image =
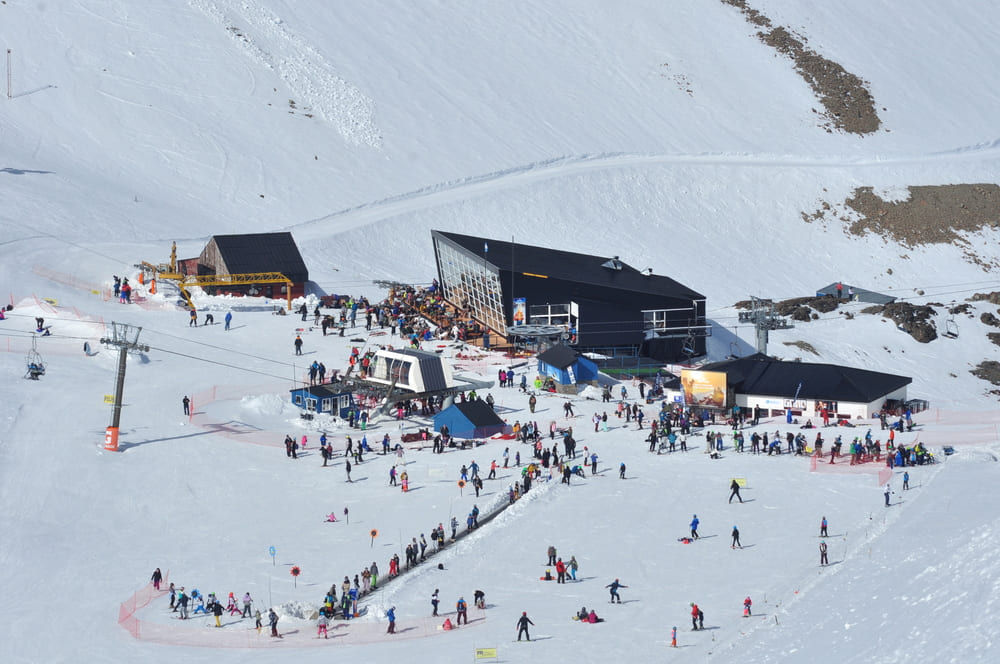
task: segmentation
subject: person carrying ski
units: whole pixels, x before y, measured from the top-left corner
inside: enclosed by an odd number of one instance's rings
[[[697,530],[700,522],[696,515],[693,515],[693,519],[690,524],[691,534],[691,539],[698,539],[699,537]]]
[[[535,625],[528,617],[526,612],[522,612],[522,616],[518,620],[516,625],[518,629],[517,640],[521,641],[522,634],[525,636],[527,641],[530,641],[530,635],[528,629],[528,625]]]
[[[617,578],[611,583],[605,587],[610,589],[610,593],[611,603],[621,603],[621,599],[617,589],[622,588],[627,588],[628,586],[621,584]]]
[[[735,477],[730,484],[731,493],[729,497],[729,503],[731,504],[733,497],[738,498],[740,503],[743,503],[742,499],[740,495],[740,487],[739,483]]]

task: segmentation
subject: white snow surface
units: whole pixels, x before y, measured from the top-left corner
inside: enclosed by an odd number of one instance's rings
[[[881,238],[848,236],[835,222],[805,223],[801,217],[866,185],[897,201],[910,185],[997,182],[1000,14],[981,3],[756,0],[751,6],[807,38],[808,45],[868,81],[885,126],[866,138],[821,129],[817,101],[788,61],[762,45],[738,10],[719,2],[338,2],[271,0],[69,0],[0,4],[0,25],[11,65],[11,98],[0,97],[0,286],[13,307],[0,329],[0,552],[0,661],[270,662],[284,649],[305,663],[347,656],[372,662],[473,660],[475,648],[497,647],[500,661],[881,662],[985,662],[1000,635],[997,480],[1000,427],[996,394],[968,370],[998,355],[978,317],[997,308],[982,301],[957,319],[961,337],[920,344],[857,304],[771,335],[772,354],[912,375],[911,396],[932,402],[905,441],[922,440],[943,463],[911,469],[911,491],[892,473],[893,506],[884,508],[878,468],[819,465],[793,456],[705,455],[696,437],[688,454],[650,455],[641,433],[612,418],[612,430],[594,434],[588,418],[602,405],[581,395],[573,421],[562,419],[561,397],[542,396],[536,418],[574,427],[580,445],[600,455],[601,474],[566,485],[543,482],[494,520],[361,603],[365,614],[318,641],[310,615],[329,587],[375,560],[384,574],[391,554],[441,521],[502,503],[516,471],[504,469],[479,498],[456,486],[459,467],[475,460],[485,471],[510,443],[497,440],[467,451],[407,450],[408,494],[386,485],[395,457],[369,456],[346,483],[342,457],[324,469],[315,448],[322,425],[340,452],[348,431],[341,422],[300,420],[287,392],[313,359],[344,370],[351,342],[304,327],[305,357],[291,351],[299,318],[273,316],[263,301],[201,296],[197,307],[215,313],[216,326],[192,328],[169,285],[129,307],[106,297],[112,274],[135,276],[137,262],[164,263],[174,240],[180,257],[196,256],[212,234],[290,230],[304,253],[315,291],[381,297],[373,278],[426,283],[435,275],[429,231],[435,228],[604,255],[675,278],[708,297],[711,360],[752,351],[752,329],[738,325],[734,303],[752,294],[777,299],[806,295],[834,280],[943,306],[1000,288],[997,270],[965,261],[962,246],[903,247]],[[163,595],[135,611],[138,639],[118,621],[156,567],[189,590],[251,596],[281,613],[281,641],[257,634],[246,621],[173,620]],[[99,343],[112,321],[140,326],[149,351],[129,357],[119,453],[102,450],[118,356]],[[443,613],[482,588],[489,608],[470,611],[471,625],[443,633],[429,616],[433,589],[440,589]],[[542,581],[548,545],[581,562],[578,582],[562,585]],[[39,381],[23,380],[36,315],[45,317],[53,335],[34,340],[48,370]],[[527,396],[493,387],[501,414],[510,421],[528,419]],[[996,227],[966,238],[987,263],[1000,257]],[[456,363],[490,381],[508,359],[488,356]],[[819,520],[830,519],[830,567],[818,567]],[[302,459],[288,460],[281,448],[286,433],[310,438]],[[522,610],[535,622],[532,645],[512,643]],[[569,618],[585,604],[607,621],[583,626]],[[402,433],[397,421],[378,421],[368,441]],[[733,477],[747,479],[743,505],[726,503]],[[689,603],[704,608],[706,631],[689,632]],[[701,519],[701,542],[679,544],[694,513]],[[622,605],[608,605],[606,585],[618,577],[625,586]],[[385,635],[385,609],[396,606],[398,635]],[[726,549],[733,525],[740,528],[744,549]],[[184,394],[195,399],[192,419],[180,412]],[[754,617],[741,617],[745,596],[754,598]],[[806,340],[818,356],[782,343]],[[774,419],[759,430],[788,430]],[[676,624],[679,649],[668,647]]]

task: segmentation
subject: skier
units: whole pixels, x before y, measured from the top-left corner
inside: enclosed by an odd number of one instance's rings
[[[699,537],[697,531],[699,524],[699,520],[696,515],[693,515],[693,519],[690,525],[691,533],[691,539],[698,539]]]
[[[890,501],[891,487],[890,483],[886,483],[884,488],[884,492],[885,506],[888,507],[890,506]]]
[[[821,522],[820,537],[824,537],[828,536],[827,531],[828,524],[825,516],[823,516]]]
[[[323,637],[324,639],[328,639],[328,627],[329,619],[325,611],[321,611],[317,623],[317,638]]]
[[[547,552],[548,554],[548,560],[547,565],[554,566],[556,563],[556,548],[550,545]]]
[[[699,614],[701,613],[699,607],[694,603],[690,603],[691,608],[692,626],[692,631],[698,631],[698,622]]]
[[[467,604],[463,597],[460,597],[456,605],[457,615],[456,625],[461,625],[464,619],[465,624],[468,624],[467,613]]]
[[[578,563],[575,556],[571,556],[568,566],[572,580],[576,581],[576,573],[578,569]]]
[[[732,481],[730,486],[731,492],[729,499],[730,505],[733,497],[737,497],[742,504],[742,499],[740,495],[740,485],[735,477]]]
[[[272,607],[269,611],[269,625],[271,629],[271,637],[278,637],[280,636],[277,630],[278,616]]]
[[[610,589],[611,603],[621,603],[621,599],[617,589],[622,588],[627,588],[628,586],[621,584],[617,578],[611,583],[605,587]]]
[[[671,647],[677,647],[677,627],[673,625],[671,635]]]
[[[300,335],[297,335],[294,342],[295,354],[298,355],[302,355],[302,348],[303,342]]]
[[[432,616],[438,616],[438,610],[439,600],[438,596],[439,590],[435,589],[431,597],[431,602],[433,609]]]
[[[626,465],[623,461],[620,465],[620,479],[625,479],[626,467]]]
[[[189,397],[185,395],[182,400],[184,415],[190,415],[190,401]]]
[[[252,599],[249,592],[246,592],[242,600],[244,609],[243,607],[242,618],[250,617],[251,613]]]
[[[220,602],[216,601],[213,605],[212,612],[215,618],[215,625],[217,628],[221,628],[221,616],[223,613],[223,608]]]
[[[518,629],[517,640],[520,641],[522,633],[523,633],[527,641],[530,641],[530,637],[528,629],[528,625],[535,625],[528,617],[526,612],[522,612],[522,616],[518,620],[516,625]]]
[[[225,323],[225,331],[229,331],[230,329],[231,322],[233,317],[231,312],[227,312],[227,313],[224,319]]]
[[[395,607],[393,606],[388,609],[386,616],[389,621],[387,631],[388,634],[395,634]]]
[[[558,558],[555,566],[557,574],[557,583],[566,583],[566,574],[567,568],[566,563],[563,562],[561,558]]]
[[[155,590],[158,591],[160,590],[160,584],[162,580],[162,576],[160,568],[156,568],[153,573],[151,579],[152,584]]]
[[[744,601],[744,617],[749,617],[752,615],[751,612],[752,600],[748,595]]]
[[[183,620],[187,618],[187,609],[189,598],[184,591],[184,587],[181,587],[178,592],[177,605],[180,614],[179,618]]]
[[[740,536],[738,528],[734,524],[732,532],[732,541],[731,548],[742,548],[740,541]]]
[[[819,546],[820,552],[820,563],[822,567],[828,564],[827,549],[827,545],[825,541],[821,541]]]

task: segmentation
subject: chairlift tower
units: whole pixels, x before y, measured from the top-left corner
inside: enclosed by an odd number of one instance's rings
[[[785,319],[778,315],[773,300],[751,296],[751,311],[739,311],[739,322],[744,323],[754,323],[756,335],[756,352],[767,355],[768,334],[770,330],[788,329],[794,326]]]
[[[108,451],[118,451],[118,441],[121,410],[128,352],[148,352],[150,347],[138,344],[138,338],[142,328],[129,325],[111,322],[111,335],[100,339],[101,344],[111,347],[117,347],[119,351],[119,359],[116,380],[116,388],[111,425],[106,430],[104,449]]]

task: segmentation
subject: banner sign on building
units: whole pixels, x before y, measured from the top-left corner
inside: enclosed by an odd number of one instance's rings
[[[681,369],[681,382],[686,404],[690,406],[704,406],[714,408],[726,408],[727,387],[726,374],[722,372],[717,372]]]
[[[526,324],[526,298],[513,298],[513,322],[515,326],[523,325]]]

